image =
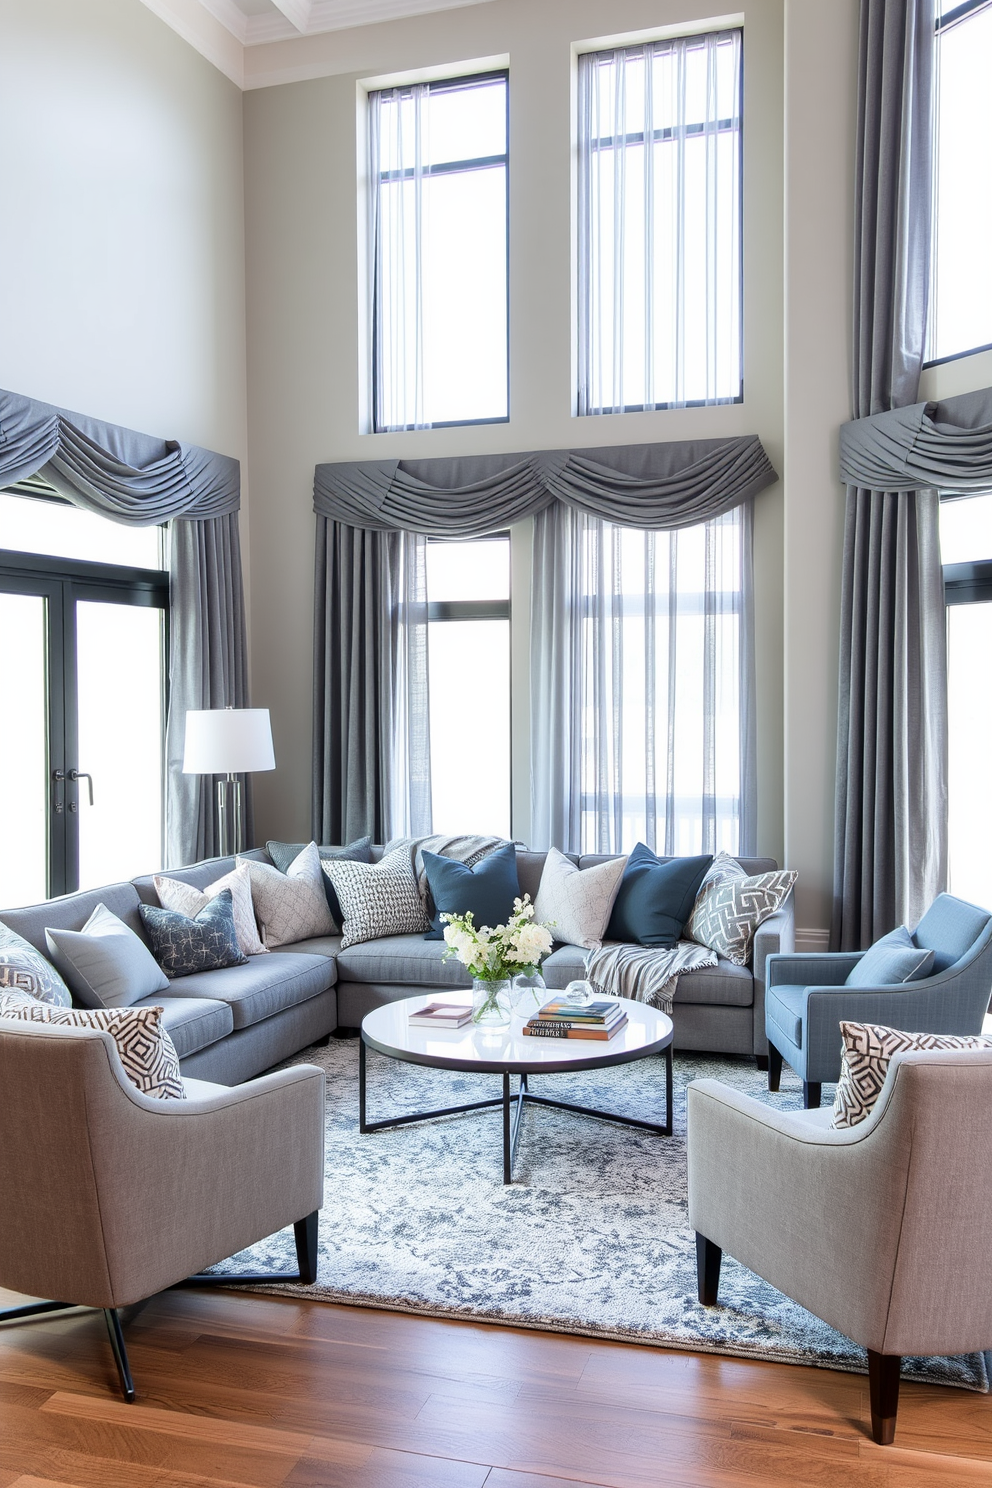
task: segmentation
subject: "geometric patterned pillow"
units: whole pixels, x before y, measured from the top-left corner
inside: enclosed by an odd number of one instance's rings
[[[161,906],[193,919],[207,906],[212,897],[225,888],[231,891],[235,930],[239,947],[243,954],[248,956],[267,952],[268,948],[259,939],[252,900],[251,881],[247,866],[243,865],[232,870],[202,891],[180,880],[161,875],[154,875],[153,881]]]
[[[54,1007],[23,994],[8,993],[0,995],[0,1017],[13,1018],[36,1023],[47,1023],[100,1029],[112,1035],[126,1073],[133,1084],[146,1095],[162,1099],[186,1099],[186,1094],[180,1073],[178,1057],[170,1036],[162,1026],[162,1007],[132,1007],[89,1009]]]
[[[351,945],[389,936],[422,932],[431,928],[411,867],[408,849],[401,846],[373,864],[336,860],[322,862],[323,869],[332,883],[343,912],[341,950]]]
[[[836,1128],[849,1128],[860,1124],[870,1114],[882,1090],[892,1056],[898,1052],[921,1050],[950,1050],[992,1048],[992,1037],[903,1032],[884,1026],[841,1021],[840,1027],[843,1043],[841,1074],[835,1095],[832,1126]]]
[[[337,927],[328,904],[316,843],[309,843],[284,873],[262,861],[237,858],[238,867],[246,863],[250,875],[253,904],[264,944],[269,949],[314,938],[335,935]]]
[[[54,1006],[71,1006],[71,995],[68,987],[50,962],[25,939],[0,921],[0,991],[17,991]]]
[[[188,916],[177,911],[141,903],[139,909],[155,958],[168,977],[173,978],[244,964],[247,958],[241,951],[235,931],[231,889],[224,888],[195,916]]]
[[[788,896],[798,876],[796,870],[780,870],[749,877],[736,865],[740,876],[732,876],[728,864],[725,876],[702,884],[683,936],[712,949],[734,964],[744,967],[750,961],[755,931],[765,920],[778,911]]]

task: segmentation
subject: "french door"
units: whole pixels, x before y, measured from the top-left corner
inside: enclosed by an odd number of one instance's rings
[[[7,713],[0,740],[0,905],[13,906],[126,878],[162,864],[165,696],[168,584],[166,573],[8,552],[0,557],[0,666]]]

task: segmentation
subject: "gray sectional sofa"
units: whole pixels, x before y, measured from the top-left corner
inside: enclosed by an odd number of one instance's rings
[[[367,1012],[385,1003],[416,994],[469,986],[471,979],[457,960],[442,961],[444,944],[416,934],[388,937],[342,949],[339,935],[309,940],[249,958],[247,964],[173,979],[168,990],[142,1000],[165,1008],[164,1023],[174,1041],[185,1076],[233,1085],[250,1078],[331,1033],[357,1030]],[[740,968],[721,958],[717,967],[681,977],[674,1006],[675,1047],[768,1058],[764,1027],[765,965],[768,955],[795,950],[792,896],[781,911],[758,928],[751,968]],[[145,940],[138,903],[158,904],[151,875],[0,913],[0,919],[46,954],[45,928],[81,929],[96,906],[102,902]],[[583,973],[584,950],[557,945],[541,968],[550,989],[558,990]],[[235,865],[225,857],[167,872],[203,889]],[[517,848],[520,889],[535,898],[546,854]],[[771,858],[740,858],[749,875],[773,871],[778,866]],[[602,854],[573,857],[582,869],[606,860]],[[244,855],[269,862],[263,850]],[[372,856],[378,861],[383,848],[375,847]]]

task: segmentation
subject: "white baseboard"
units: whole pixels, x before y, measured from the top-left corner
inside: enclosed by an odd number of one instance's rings
[[[809,952],[827,952],[829,948],[830,933],[828,929],[824,929],[813,927],[797,927],[795,933],[796,951]]]

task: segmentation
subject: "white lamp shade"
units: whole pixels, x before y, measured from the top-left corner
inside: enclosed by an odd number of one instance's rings
[[[230,774],[270,770],[275,768],[269,709],[218,709],[214,710],[189,710],[186,715],[185,743],[183,773],[198,774]]]

